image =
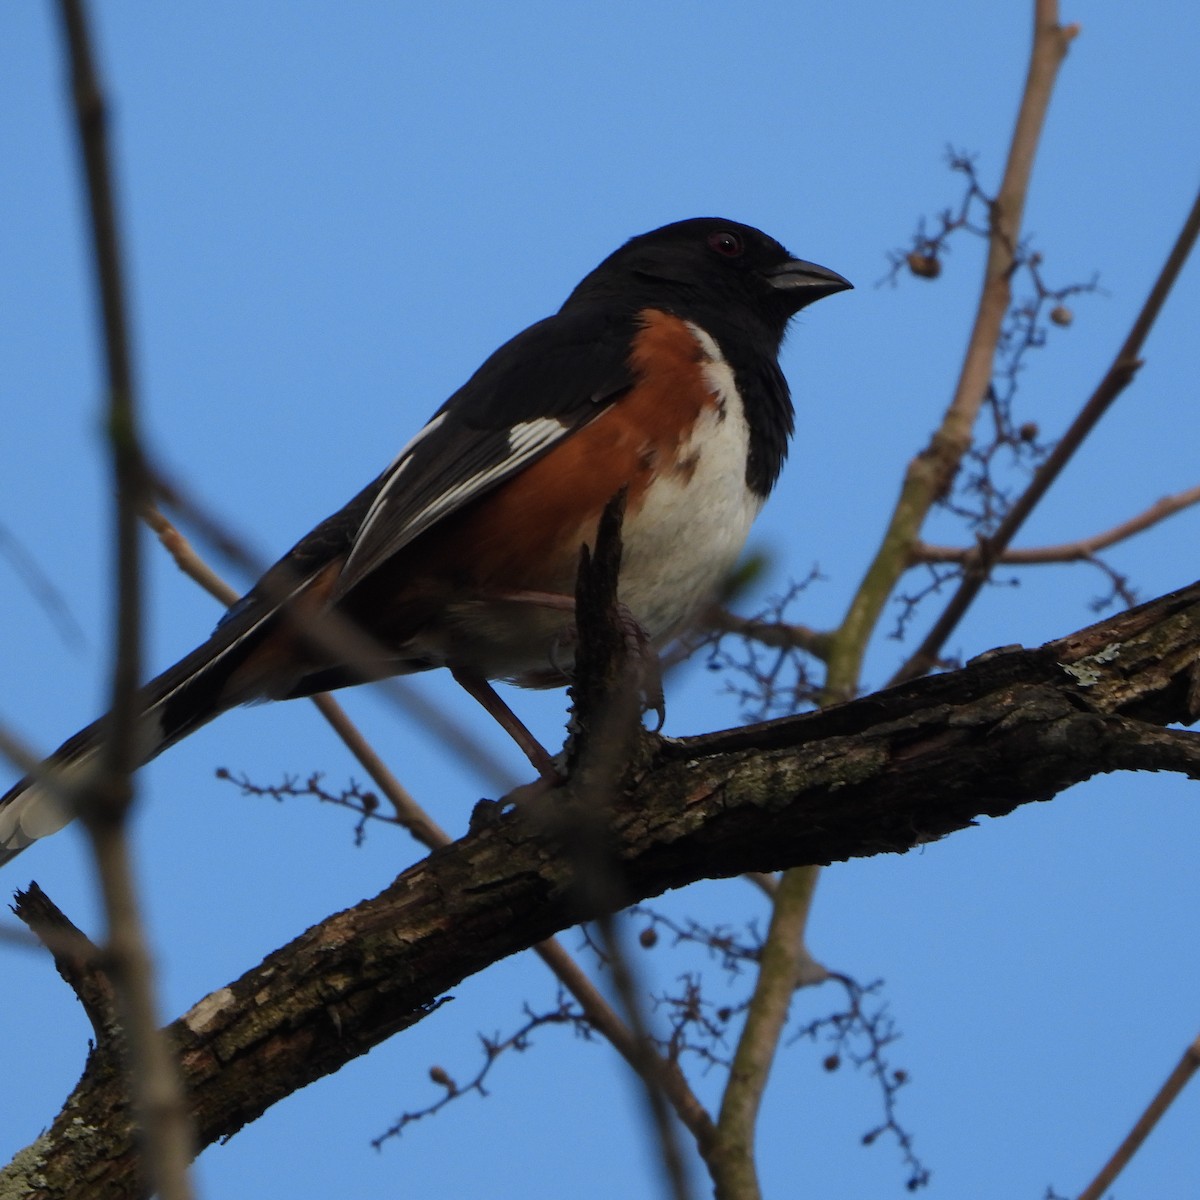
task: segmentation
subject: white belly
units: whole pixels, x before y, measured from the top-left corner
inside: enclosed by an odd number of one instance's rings
[[[739,398],[731,389],[722,397],[723,407],[706,410],[681,458],[695,464],[690,474],[662,474],[652,483],[638,512],[627,520],[623,533],[624,546],[620,596],[656,644],[660,644],[682,630],[711,597],[740,554],[753,521],[761,506],[761,499],[748,489],[745,482],[749,435]]]

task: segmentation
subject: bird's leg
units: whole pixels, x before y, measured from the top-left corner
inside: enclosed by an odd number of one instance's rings
[[[558,611],[575,613],[575,601],[573,597],[561,593],[526,590],[515,590],[489,594],[489,599],[506,602],[525,603]]]
[[[535,769],[546,782],[557,784],[561,778],[550,755],[486,680],[472,673],[450,666],[452,676],[497,722],[513,739],[527,757]]]
[[[545,782],[557,784],[561,778],[551,756],[487,681],[476,674],[449,663],[452,676],[493,718],[513,739]],[[654,712],[658,719],[656,728],[661,729],[665,715],[660,663],[648,635],[627,607],[619,603],[618,616],[629,655],[639,666],[639,687],[645,710]],[[536,591],[513,591],[494,594],[489,598],[499,601],[530,604],[574,615],[575,598],[562,594]]]
[[[665,704],[660,660],[647,632],[626,605],[617,602],[617,617],[625,642],[627,655],[638,667],[638,685],[645,711],[653,711],[657,718],[656,732],[660,730],[665,720]],[[533,591],[500,592],[495,598],[499,600],[534,604],[538,606],[575,614],[575,598],[563,594]],[[575,633],[573,625],[569,634],[574,641]],[[493,693],[497,705],[504,703]],[[517,720],[505,706],[513,721]]]

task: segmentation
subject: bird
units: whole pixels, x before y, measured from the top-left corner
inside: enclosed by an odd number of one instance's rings
[[[666,645],[692,622],[737,560],[753,521],[780,475],[794,426],[793,401],[777,358],[790,320],[805,306],[853,286],[839,273],[793,256],[763,231],[730,219],[703,217],[677,221],[628,240],[582,279],[558,310],[501,345],[438,410],[371,483],[294,545],[225,615],[207,640],[138,691],[138,762],[145,763],[225,711],[246,702],[302,697],[369,680],[445,667],[507,729],[543,776],[553,771],[549,758],[490,685],[495,679],[535,688],[562,686],[571,678],[573,591],[581,547],[591,544],[601,512],[623,490],[625,506],[618,598],[653,651]],[[73,817],[70,791],[94,765],[105,734],[103,718],[68,739],[43,765],[0,797],[0,864]]]

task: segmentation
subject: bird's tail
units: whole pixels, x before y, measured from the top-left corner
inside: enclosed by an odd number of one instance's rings
[[[276,625],[277,611],[241,613],[219,626],[211,638],[141,689],[136,740],[138,765],[142,765],[223,712],[254,695],[231,685],[233,676]],[[103,744],[109,720],[105,717],[84,728],[61,745],[39,769],[23,779],[0,798],[0,866],[32,843],[61,829],[75,816],[71,792],[85,782]]]

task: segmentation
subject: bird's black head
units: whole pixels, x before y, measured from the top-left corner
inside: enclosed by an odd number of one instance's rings
[[[763,325],[778,347],[788,320],[805,306],[821,298],[852,287],[848,281],[832,270],[792,257],[782,245],[758,229],[731,220],[704,217],[677,222],[631,239],[582,280],[566,303],[626,303],[637,308],[649,305],[666,307],[684,317],[701,320],[716,311],[739,326],[747,321]]]

